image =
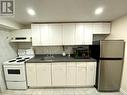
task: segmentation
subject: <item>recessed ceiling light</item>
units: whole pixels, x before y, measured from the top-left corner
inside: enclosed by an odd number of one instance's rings
[[[36,14],[34,10],[30,8],[28,8],[27,11],[28,14],[32,16],[34,16]]]
[[[102,13],[103,13],[104,8],[100,7],[95,10],[95,14],[98,15]]]

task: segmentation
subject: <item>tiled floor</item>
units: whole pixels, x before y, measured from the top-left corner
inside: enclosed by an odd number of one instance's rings
[[[111,93],[104,93],[96,92],[98,91],[94,88],[56,88],[52,89],[35,89],[21,90],[8,90],[4,93],[0,93],[0,95],[123,95],[119,92]]]

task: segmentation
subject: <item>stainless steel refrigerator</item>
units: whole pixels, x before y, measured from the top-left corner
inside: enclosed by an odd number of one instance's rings
[[[121,80],[122,74],[123,62],[124,54],[124,50],[125,42],[121,40],[104,40],[102,41],[95,41],[93,44],[93,45],[91,53],[94,58],[96,58],[98,63],[97,68],[97,69],[96,86],[94,87],[96,87],[98,91],[119,91],[120,89]]]

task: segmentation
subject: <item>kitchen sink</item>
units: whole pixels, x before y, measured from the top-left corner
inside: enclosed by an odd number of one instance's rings
[[[41,60],[48,61],[53,61],[55,57],[53,56],[45,56],[47,57],[42,57]]]

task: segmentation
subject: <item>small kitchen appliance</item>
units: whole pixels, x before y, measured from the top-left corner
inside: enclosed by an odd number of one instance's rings
[[[74,58],[79,59],[83,59],[90,58],[89,53],[89,47],[76,47],[78,48],[73,48],[73,50]]]

